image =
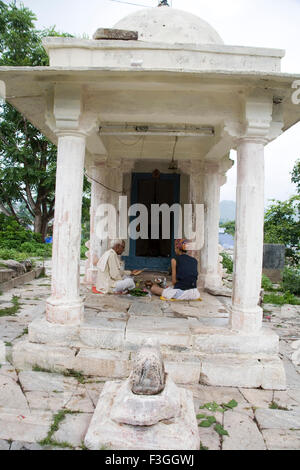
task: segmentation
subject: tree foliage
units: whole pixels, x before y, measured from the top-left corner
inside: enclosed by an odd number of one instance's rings
[[[296,184],[297,192],[299,195],[300,193],[300,160],[299,158],[296,162],[292,172],[292,177],[291,179],[294,184]]]
[[[56,158],[56,147],[49,140],[12,106],[6,103],[1,106],[0,112],[0,209],[8,216],[12,216],[19,224],[33,224],[35,233],[41,233],[44,238],[46,234],[49,221],[54,217]],[[56,32],[54,28],[41,31],[36,30],[34,24],[36,17],[30,10],[22,5],[19,8],[12,3],[7,5],[0,0],[0,66],[45,66],[49,65],[48,57],[42,45],[42,38],[46,36],[71,36]]]

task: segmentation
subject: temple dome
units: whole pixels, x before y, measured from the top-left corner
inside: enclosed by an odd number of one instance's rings
[[[146,9],[140,10],[127,16],[115,24],[114,28],[121,29],[138,31],[139,35],[139,40],[149,42],[158,42],[176,44],[224,44],[222,39],[212,26],[200,18],[190,13],[164,6],[158,8]]]

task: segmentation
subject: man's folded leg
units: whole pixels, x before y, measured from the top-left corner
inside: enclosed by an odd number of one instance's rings
[[[122,292],[126,290],[131,290],[135,288],[135,283],[133,279],[129,277],[119,281],[117,281],[115,286],[114,291],[115,293],[120,292]]]

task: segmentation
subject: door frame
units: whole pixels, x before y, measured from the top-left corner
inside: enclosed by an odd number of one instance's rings
[[[172,245],[170,257],[144,257],[136,256],[136,240],[130,239],[130,243],[129,256],[124,256],[123,259],[125,262],[125,269],[127,270],[148,268],[148,270],[155,271],[169,272],[171,265],[171,258],[175,256],[174,243],[174,227],[172,235],[171,243]],[[149,180],[153,178],[152,173],[132,173],[131,198],[131,205],[138,203],[138,182],[141,180]],[[170,180],[174,181],[173,198],[173,203],[180,203],[180,174],[174,174],[160,173],[160,180]]]

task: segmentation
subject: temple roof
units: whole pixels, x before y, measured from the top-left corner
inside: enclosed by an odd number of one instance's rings
[[[212,26],[197,16],[187,12],[163,6],[159,8],[146,9],[140,10],[127,16],[118,22],[114,27],[120,29],[139,31],[139,40],[149,42],[159,42],[173,44],[224,44],[222,39]]]

